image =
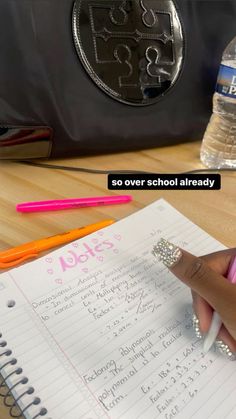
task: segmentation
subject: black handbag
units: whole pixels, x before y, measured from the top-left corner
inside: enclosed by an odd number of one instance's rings
[[[201,139],[212,110],[212,97],[223,50],[236,34],[236,0],[31,0],[0,0],[0,7],[0,128],[0,159],[46,158],[65,157],[121,151],[173,144]]]

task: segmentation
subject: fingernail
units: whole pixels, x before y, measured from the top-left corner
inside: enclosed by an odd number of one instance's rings
[[[193,314],[192,319],[193,324],[193,328],[195,332],[196,337],[200,339],[202,339],[203,336],[200,330],[199,324],[199,320],[197,316],[195,315],[197,314]]]
[[[166,240],[162,238],[161,238],[153,248],[152,254],[157,257],[158,257],[161,262],[163,262],[163,264],[169,268],[173,267],[180,260],[182,256],[182,251],[178,247]]]
[[[215,346],[216,350],[217,350],[223,355],[229,359],[233,361],[235,361],[236,359],[236,354],[232,352],[228,345],[226,344],[221,340],[216,340],[215,342]]]

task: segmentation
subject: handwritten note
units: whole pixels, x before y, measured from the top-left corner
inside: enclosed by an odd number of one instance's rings
[[[28,369],[27,374],[32,381],[38,383],[37,391],[48,411],[48,418],[79,419],[109,418],[114,419],[131,419],[216,418],[216,409],[224,409],[224,418],[234,418],[235,410],[230,399],[225,404],[223,391],[215,397],[216,389],[236,379],[236,370],[215,351],[205,356],[202,352],[202,343],[193,334],[190,291],[151,255],[152,247],[160,237],[164,237],[198,255],[221,249],[221,245],[162,200],[102,231],[68,245],[46,257],[10,272],[0,279],[3,286],[0,296],[0,324],[20,359],[23,366],[30,363],[32,355],[40,357],[40,364],[44,370],[44,381],[38,381],[37,372]],[[23,345],[8,330],[4,318],[13,319],[12,324],[19,325],[17,312],[26,313],[34,327],[24,335],[23,341],[33,336],[40,340],[43,353],[37,348],[27,350],[26,340],[23,354],[20,349]],[[53,358],[63,369],[58,377],[57,371],[49,368]],[[10,311],[4,301],[14,298],[16,304]],[[60,390],[63,386],[66,395],[61,402]],[[58,386],[54,385],[54,376]],[[78,394],[81,399],[78,406]]]

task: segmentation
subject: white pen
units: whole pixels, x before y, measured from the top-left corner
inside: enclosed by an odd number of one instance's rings
[[[218,313],[214,312],[213,315],[211,324],[208,332],[205,338],[203,345],[203,353],[207,353],[212,346],[218,334],[222,324],[222,321]],[[229,268],[228,274],[227,275],[227,279],[232,283],[236,283],[236,257],[235,257],[232,262]]]

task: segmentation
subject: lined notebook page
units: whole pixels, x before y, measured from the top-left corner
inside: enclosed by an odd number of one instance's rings
[[[190,291],[153,257],[151,253],[154,244],[162,237],[167,239],[197,255],[213,252],[224,247],[191,222],[162,199],[146,208],[113,225],[66,246],[38,260],[0,276],[0,330],[27,378],[35,390],[34,395],[40,397],[40,405],[31,407],[30,418],[42,405],[48,409],[46,419],[91,419],[100,418],[123,419],[152,419],[157,418],[206,419],[235,418],[236,411],[234,398],[236,375],[236,366],[213,351],[204,356],[202,352],[202,343],[194,336],[191,318],[192,313]],[[14,307],[9,308],[6,303],[14,299]],[[13,375],[10,379],[13,385],[16,379]]]

